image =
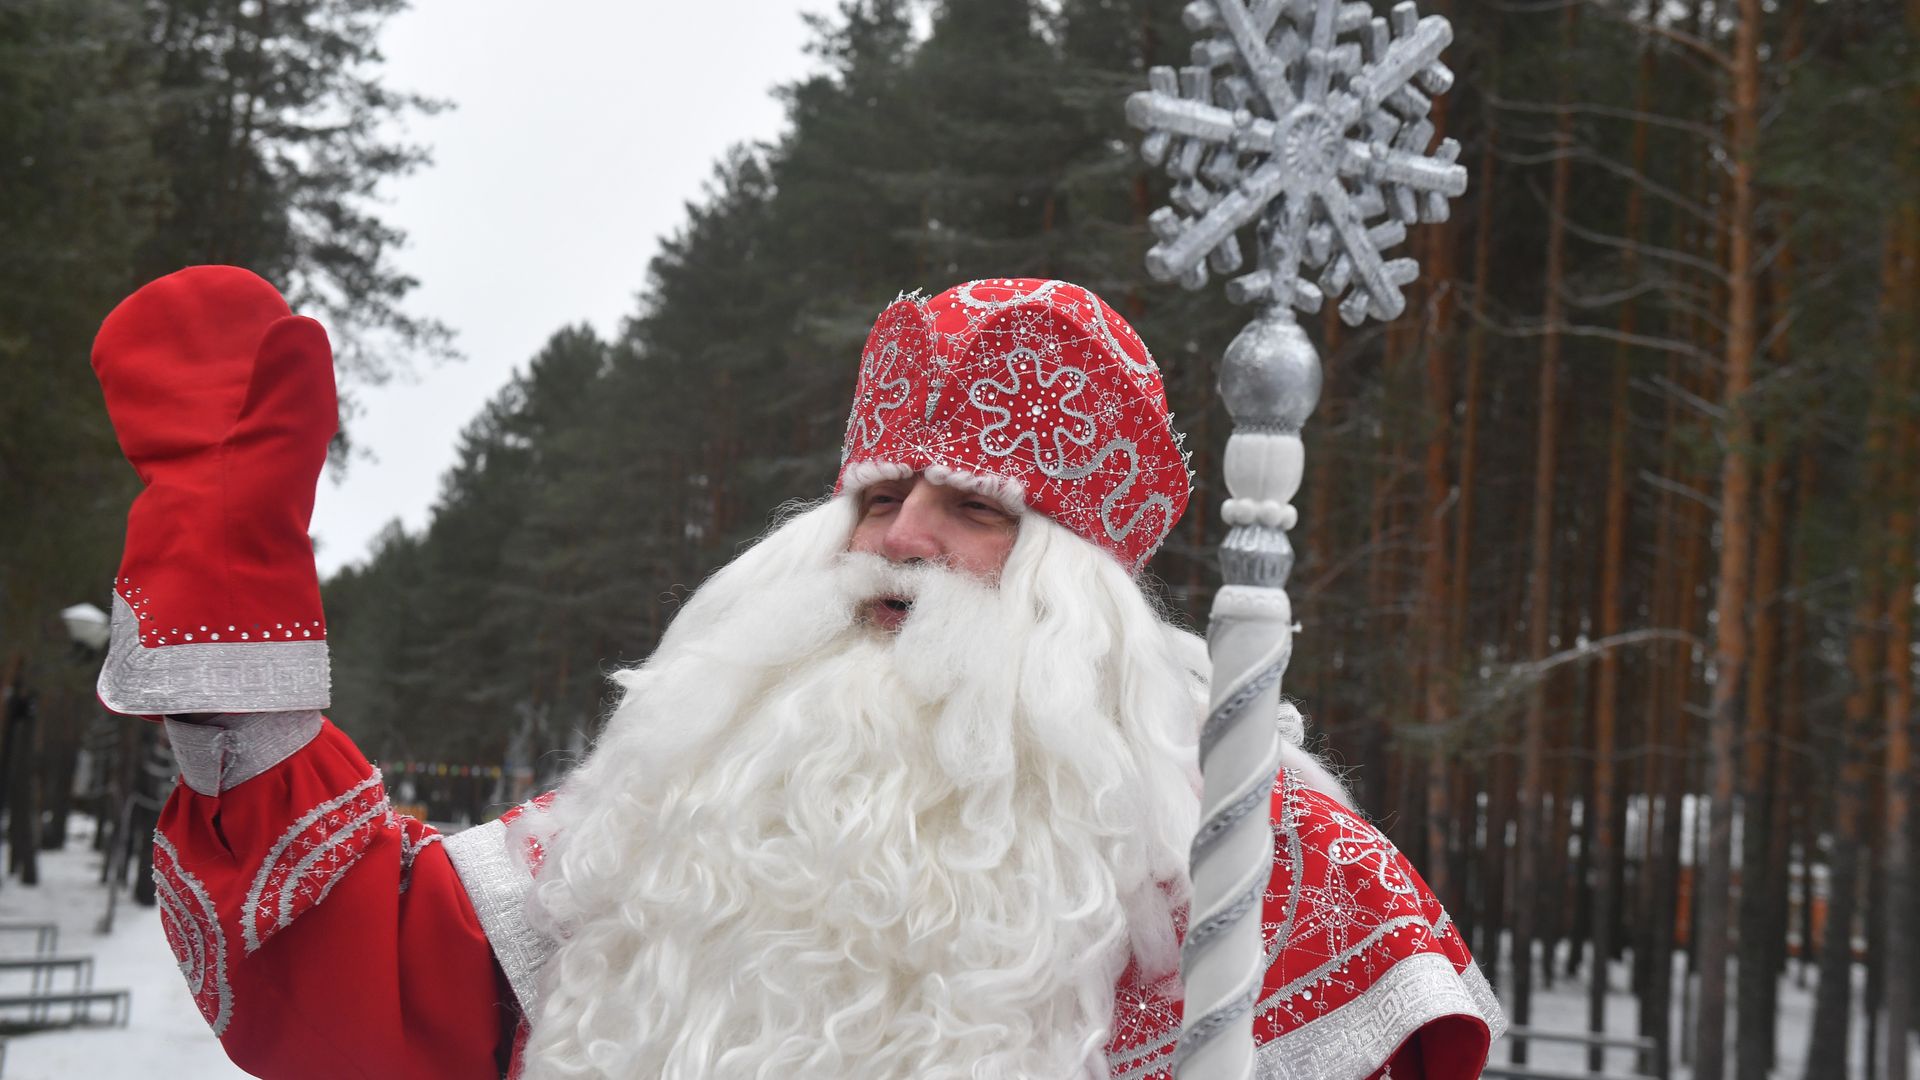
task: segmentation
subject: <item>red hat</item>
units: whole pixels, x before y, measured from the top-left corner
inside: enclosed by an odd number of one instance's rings
[[[141,288],[108,314],[95,340],[92,359],[121,448],[145,485],[129,512],[126,546],[115,584],[109,652],[97,686],[101,701],[112,710],[133,715],[324,708],[329,702],[329,668],[318,582],[308,532],[316,483],[338,422],[331,352],[325,331],[311,319],[293,316],[277,290],[247,270],[226,266],[199,266],[168,275]]]
[[[881,480],[925,472],[936,481],[973,483],[1012,505],[1032,508],[1103,549],[1135,573],[1161,544],[1187,505],[1191,482],[1180,437],[1172,428],[1161,376],[1148,350],[1125,320],[1091,291],[1059,280],[988,279],[957,286],[933,298],[903,297],[880,314],[864,348],[836,492],[851,492]]]

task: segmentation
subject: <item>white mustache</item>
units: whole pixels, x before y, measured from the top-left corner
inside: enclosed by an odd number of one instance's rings
[[[833,574],[841,596],[856,606],[876,599],[896,597],[911,604],[928,591],[942,585],[972,580],[963,573],[939,563],[899,564],[870,553],[848,552],[836,557]]]

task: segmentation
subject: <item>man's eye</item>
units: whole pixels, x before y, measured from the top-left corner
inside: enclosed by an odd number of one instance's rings
[[[1014,519],[1000,503],[978,500],[971,500],[962,504],[963,508],[976,519],[989,520],[996,524]]]

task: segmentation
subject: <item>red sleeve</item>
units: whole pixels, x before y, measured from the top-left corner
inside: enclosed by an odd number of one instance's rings
[[[1263,1060],[1286,1064],[1276,1075],[1364,1077],[1386,1075],[1383,1065],[1390,1061],[1394,1080],[1469,1080],[1480,1075],[1492,1039],[1505,1027],[1499,1004],[1443,906],[1404,855],[1370,823],[1329,796],[1306,786],[1295,773],[1283,773],[1274,797],[1275,868],[1264,909],[1270,963],[1257,1009],[1255,1032]]]
[[[1293,1080],[1384,1080],[1390,1062],[1392,1080],[1469,1080],[1480,1075],[1491,1040],[1505,1025],[1498,1003],[1444,909],[1405,857],[1372,825],[1333,799],[1304,785],[1296,773],[1282,772],[1273,794],[1274,869],[1264,901],[1263,934],[1268,964],[1253,1023],[1260,1076]],[[1183,1007],[1177,975],[1150,981],[1131,965],[1118,984],[1108,1056],[1110,1073],[1151,1080],[1170,1080]],[[1176,920],[1176,932],[1185,933],[1185,912]]]
[[[318,733],[294,750],[289,713],[247,718],[255,726],[235,732],[169,722],[186,780],[173,793],[156,830],[154,857],[163,926],[204,1017],[238,1066],[263,1077],[326,1080],[352,1077],[467,1080],[502,1076],[516,1014],[473,907],[433,829],[392,812],[380,777],[342,732],[310,713]],[[246,765],[274,762],[251,776]]]

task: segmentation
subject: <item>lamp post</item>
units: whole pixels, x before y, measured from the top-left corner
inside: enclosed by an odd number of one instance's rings
[[[1438,55],[1452,38],[1449,21],[1400,2],[1382,19],[1368,3],[1349,0],[1192,0],[1182,20],[1198,37],[1188,66],[1152,68],[1148,88],[1127,99],[1128,121],[1145,131],[1141,153],[1174,179],[1170,202],[1147,219],[1156,242],[1145,258],[1154,279],[1202,289],[1213,273],[1228,274],[1227,297],[1256,311],[1223,356],[1219,389],[1234,423],[1224,458],[1228,533],[1220,549],[1223,582],[1210,614],[1211,706],[1200,739],[1203,784],[1201,824],[1192,848],[1193,909],[1181,956],[1186,1005],[1174,1069],[1180,1080],[1242,1080],[1255,1072],[1253,1023],[1267,962],[1261,912],[1273,856],[1270,798],[1282,752],[1277,717],[1281,680],[1290,657],[1293,622],[1286,584],[1294,559],[1289,538],[1305,461],[1301,433],[1322,387],[1319,356],[1294,316],[1335,302],[1345,323],[1397,318],[1406,306],[1400,288],[1417,278],[1415,260],[1383,257],[1416,222],[1444,220],[1467,179],[1455,140],[1435,142],[1430,105],[1453,81]],[[1240,236],[1252,228],[1255,264],[1248,270]]]
[[[105,611],[90,603],[80,603],[62,609],[61,617],[71,641],[89,663],[95,662],[106,649],[110,638],[110,620]],[[107,849],[107,865],[105,876],[108,887],[106,908],[96,926],[96,932],[104,935],[111,932],[116,911],[118,893],[123,885],[127,857],[123,850],[127,845],[129,802],[123,797]]]
[[[109,616],[98,607],[90,603],[82,603],[67,607],[60,613],[70,638],[76,645],[95,653],[105,650],[109,640]]]

